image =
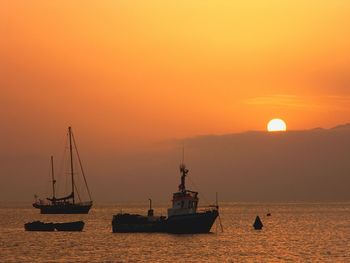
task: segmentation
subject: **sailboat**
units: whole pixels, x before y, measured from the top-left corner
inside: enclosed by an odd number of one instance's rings
[[[91,199],[91,196],[84,173],[82,167],[80,157],[76,145],[73,133],[71,127],[68,127],[68,132],[70,160],[71,189],[71,193],[64,197],[56,198],[55,185],[56,181],[54,177],[53,158],[51,155],[51,165],[52,187],[52,197],[46,198],[48,202],[41,200],[40,199],[33,203],[34,208],[40,209],[41,214],[87,214],[92,206],[93,203]],[[74,143],[74,148],[77,154],[78,159],[84,180],[85,184],[90,200],[86,202],[77,202],[76,197],[76,192],[80,200],[79,193],[75,190],[77,190],[75,183],[74,173],[73,156],[73,145]]]

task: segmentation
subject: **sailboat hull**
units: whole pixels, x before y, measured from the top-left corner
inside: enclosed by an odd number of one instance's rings
[[[40,213],[43,214],[88,214],[91,207],[92,207],[92,203],[84,204],[39,204],[35,203],[34,202],[33,207],[40,209]]]

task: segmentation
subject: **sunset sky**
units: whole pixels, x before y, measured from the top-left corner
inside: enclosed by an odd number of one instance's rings
[[[68,124],[73,126],[85,150],[97,151],[123,149],[176,138],[185,138],[199,135],[239,133],[249,130],[265,130],[268,120],[277,117],[284,119],[289,129],[302,130],[318,127],[330,127],[350,121],[350,1],[346,0],[209,0],[137,0],[67,1],[55,0],[1,0],[0,5],[0,90],[1,156],[41,154],[47,155],[58,149]]]

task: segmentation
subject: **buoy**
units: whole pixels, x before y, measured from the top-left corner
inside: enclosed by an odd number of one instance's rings
[[[267,216],[271,216],[271,213],[269,212],[265,215]]]
[[[254,222],[253,226],[255,230],[261,230],[263,226],[262,221],[261,221],[259,216],[256,216],[255,222]]]

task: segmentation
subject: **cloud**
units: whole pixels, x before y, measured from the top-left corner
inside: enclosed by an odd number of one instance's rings
[[[250,98],[245,101],[246,104],[255,105],[261,105],[280,106],[284,106],[288,107],[301,108],[309,107],[313,106],[311,105],[304,100],[303,100],[299,97],[295,95],[281,94],[275,94],[277,95],[272,95],[256,97]]]
[[[293,109],[303,109],[311,111],[350,111],[350,96],[336,95],[329,95],[307,96],[300,96],[288,94],[274,94],[276,95],[271,95],[255,97],[249,98],[244,101],[245,104],[259,106],[282,107]]]

